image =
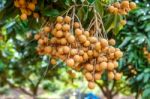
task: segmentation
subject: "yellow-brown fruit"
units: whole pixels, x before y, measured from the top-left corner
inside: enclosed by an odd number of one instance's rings
[[[49,46],[48,46],[44,48],[44,52],[48,54],[50,54],[52,52],[52,48]]]
[[[93,56],[93,51],[92,50],[88,50],[87,54],[88,54],[89,57]]]
[[[75,37],[72,35],[71,35],[67,37],[68,42],[70,43],[74,43],[75,41]]]
[[[86,47],[89,47],[90,45],[90,41],[86,41],[83,45]]]
[[[75,29],[75,34],[76,36],[80,36],[82,34],[82,30],[80,29]]]
[[[96,37],[89,37],[89,41],[92,43],[96,43],[98,41]]]
[[[93,52],[93,56],[96,57],[100,56],[99,55],[99,54],[95,49]]]
[[[22,20],[27,20],[27,16],[24,12],[23,15],[22,13],[20,17],[21,19]]]
[[[136,3],[132,2],[131,1],[129,5],[131,9],[135,9],[136,7]]]
[[[115,73],[115,80],[120,80],[122,76],[122,73]]]
[[[39,18],[40,17],[38,13],[33,13],[33,17],[35,18]]]
[[[93,77],[91,73],[90,72],[86,72],[88,73],[85,73],[85,77],[88,81],[92,81],[93,79]]]
[[[93,82],[88,82],[88,88],[90,89],[94,89],[95,87],[95,83]]]
[[[84,51],[83,50],[79,50],[79,54],[82,55],[84,54]]]
[[[102,38],[100,40],[101,45],[103,48],[108,46],[108,41],[106,39]]]
[[[108,78],[109,80],[113,80],[115,76],[113,72],[108,72]]]
[[[113,63],[112,62],[108,62],[107,65],[107,69],[110,71],[114,70],[115,67]]]
[[[71,34],[71,33],[66,31],[65,33],[64,31],[64,33],[66,40]]]
[[[100,70],[105,70],[107,67],[107,63],[105,62],[101,62],[99,65]]]
[[[109,42],[110,45],[114,46],[116,43],[117,42],[113,39],[110,39]]]
[[[79,22],[74,22],[74,26],[75,28],[79,28],[80,26]]]
[[[57,63],[58,62],[54,59],[51,59],[50,63],[53,65],[56,65]]]
[[[38,34],[37,33],[34,37],[35,40],[39,40],[40,39],[40,35]]]
[[[83,58],[84,57],[80,56],[80,62],[83,62]]]
[[[67,59],[66,62],[67,66],[72,67],[73,67],[75,63],[73,59],[69,58],[71,59]]]
[[[29,2],[28,7],[31,11],[34,11],[35,9],[35,4],[34,3],[30,3]]]
[[[117,61],[113,61],[114,67],[117,68],[118,66],[118,62]]]
[[[99,73],[95,73],[94,76],[94,80],[99,80],[101,78],[101,74]]]
[[[122,20],[121,19],[120,24],[124,26],[126,24],[126,20]]]
[[[80,56],[79,55],[75,55],[74,58],[75,61],[78,62],[80,61]]]
[[[82,43],[86,42],[87,39],[85,35],[80,35],[79,37],[79,41]]]
[[[63,22],[63,17],[62,16],[58,16],[56,20],[56,22],[61,23]]]
[[[83,58],[86,62],[88,59],[89,58],[87,53],[85,53],[83,54]]]
[[[50,30],[51,30],[49,26],[45,26],[43,30],[45,30],[43,31],[47,33],[50,32]]]
[[[119,8],[118,13],[122,15],[127,15],[127,11],[126,13],[125,9],[120,9]]]
[[[122,1],[121,4],[121,8],[129,8],[129,1],[125,0],[126,1]]]
[[[101,43],[99,42],[98,41],[95,45],[95,50],[97,51],[101,51]]]
[[[39,39],[38,42],[39,45],[44,45],[44,40],[43,39]]]
[[[67,44],[67,40],[64,38],[62,38],[60,43],[63,45],[66,45]]]
[[[71,55],[76,55],[78,53],[77,49],[71,49],[70,54]]]
[[[115,52],[115,48],[111,46],[108,48],[108,52],[110,53],[114,53]]]
[[[46,37],[43,38],[45,44],[49,43],[48,42],[48,38]]]
[[[19,0],[19,4],[21,5],[25,5],[26,1],[25,3],[25,0]]]
[[[56,54],[58,54],[58,56],[64,54],[64,51],[62,47],[59,47]]]
[[[58,22],[55,26],[56,29],[58,30],[62,29],[62,25],[59,23]]]
[[[55,36],[58,37],[62,37],[63,36],[63,32],[60,30],[56,32]]]
[[[62,30],[65,31],[69,31],[70,29],[70,25],[66,24],[65,23],[62,27]]]
[[[116,51],[115,54],[116,59],[117,58],[121,58],[123,56],[123,52],[119,51]]]
[[[56,37],[52,37],[50,40],[51,45],[52,44],[56,43],[57,40]]]
[[[118,14],[119,10],[119,9],[115,7],[114,10],[113,14],[114,12],[114,14]]]
[[[114,12],[114,6],[109,6],[108,9],[109,12],[112,13]]]
[[[100,66],[101,65],[97,64],[95,66],[95,70],[99,72],[101,71]]]
[[[120,3],[119,2],[115,2],[113,5],[114,7],[119,8],[120,8]]]
[[[63,52],[66,54],[68,54],[70,50],[71,49],[67,46],[64,46],[63,48]]]
[[[71,21],[71,17],[67,16],[65,16],[64,20],[66,23],[70,23]]]
[[[89,37],[90,36],[89,31],[84,31],[83,34],[87,37]]]
[[[94,66],[90,64],[86,64],[86,67],[85,67],[87,71],[93,71],[94,67]]]

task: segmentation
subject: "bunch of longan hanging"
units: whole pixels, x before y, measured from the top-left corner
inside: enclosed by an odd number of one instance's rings
[[[75,19],[69,16],[61,17],[63,16],[58,16],[54,25],[54,26],[47,24],[39,33],[35,35],[35,39],[38,40],[38,45],[37,50],[40,55],[48,55],[52,57],[51,62],[51,64],[55,65],[57,64],[56,59],[60,59],[67,64],[66,65],[75,70],[83,72],[83,74],[87,80],[88,82],[88,87],[92,90],[95,86],[95,81],[100,79],[102,74],[106,71],[108,75],[108,79],[113,80],[111,79],[115,79],[117,80],[121,79],[122,74],[117,72],[115,69],[119,66],[117,60],[121,58],[123,55],[119,48],[112,47],[115,45],[115,40],[113,39],[108,40],[108,39],[101,36],[96,35],[90,32],[92,30],[85,30],[82,26],[78,19],[76,22]]]
[[[148,62],[150,62],[150,53],[145,46],[143,49],[145,57],[147,58]]]
[[[108,7],[108,11],[113,14],[117,14],[124,15],[128,14],[129,11],[135,9],[136,7],[136,3],[132,2],[127,1],[129,0],[123,0],[125,1],[117,2],[113,4]]]
[[[37,0],[14,0],[14,3],[15,7],[19,8],[21,12],[22,13],[20,17],[22,20],[26,20],[28,16],[33,15],[34,18],[38,18],[39,16],[39,14],[35,12],[33,12],[35,9],[37,2]]]

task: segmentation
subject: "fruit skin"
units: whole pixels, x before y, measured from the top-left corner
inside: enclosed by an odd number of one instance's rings
[[[122,76],[122,74],[120,73],[116,73],[115,76],[115,80],[120,80]]]
[[[66,62],[67,66],[72,67],[73,67],[75,63],[73,59],[67,59]]]
[[[94,69],[93,65],[89,64],[87,64],[86,67],[87,71],[92,71]]]
[[[86,42],[87,39],[85,35],[80,35],[79,37],[79,41],[82,43]]]
[[[56,22],[61,23],[63,22],[63,17],[62,16],[58,16],[56,20]]]
[[[108,62],[107,67],[107,69],[111,71],[114,70],[115,67],[113,63],[112,62]]]
[[[94,76],[94,80],[99,80],[101,78],[101,74],[99,73],[95,73]]]
[[[110,45],[114,46],[116,43],[117,42],[113,39],[110,39],[109,42]]]
[[[109,80],[113,80],[115,76],[113,72],[108,72],[108,78]]]
[[[106,62],[102,62],[102,64],[101,62],[99,66],[100,70],[105,70],[107,67],[107,63]]]
[[[90,89],[94,89],[95,87],[95,83],[90,81],[89,83],[88,81],[88,88]]]
[[[70,43],[74,43],[75,41],[75,37],[72,35],[71,35],[67,37],[68,42]]]
[[[75,34],[76,36],[80,36],[82,34],[82,30],[80,29],[75,29]]]
[[[64,20],[66,23],[70,23],[71,21],[71,17],[67,16],[65,16]]]
[[[50,32],[50,27],[49,26],[45,26],[43,30],[45,30],[43,31],[47,33]]]
[[[80,26],[79,22],[74,22],[74,26],[75,28],[79,28]]]
[[[35,4],[34,3],[30,3],[29,2],[28,7],[31,11],[34,11],[35,9]]]
[[[131,9],[135,9],[136,7],[136,3],[132,2],[131,1],[129,5]]]
[[[57,63],[55,59],[51,59],[51,63],[52,65],[56,65],[56,63]]]
[[[38,34],[37,33],[34,37],[35,41],[36,40],[40,39],[40,35]]]
[[[93,77],[91,73],[90,72],[86,72],[88,73],[85,73],[85,77],[88,81],[92,81],[93,79]]]
[[[22,13],[20,17],[21,19],[22,20],[27,20],[27,16],[24,12],[23,15]]]
[[[110,13],[113,13],[114,11],[114,6],[109,6],[108,9]]]

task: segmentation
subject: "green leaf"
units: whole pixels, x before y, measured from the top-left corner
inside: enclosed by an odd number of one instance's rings
[[[92,3],[96,0],[86,0],[90,3]]]
[[[42,13],[44,16],[55,17],[59,15],[60,14],[58,10],[56,9],[51,9],[48,8],[44,9],[44,11]]]

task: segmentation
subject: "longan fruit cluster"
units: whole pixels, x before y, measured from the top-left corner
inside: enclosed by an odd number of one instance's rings
[[[35,39],[38,40],[38,45],[37,50],[40,55],[49,55],[54,58],[51,60],[51,64],[55,65],[57,63],[55,59],[61,59],[68,66],[74,70],[79,71],[81,71],[87,80],[88,82],[88,87],[92,90],[95,86],[95,81],[100,79],[105,70],[108,74],[108,79],[113,80],[111,79],[115,79],[117,80],[121,79],[122,74],[121,73],[117,73],[115,69],[119,66],[117,60],[121,58],[123,55],[119,48],[112,47],[115,45],[116,41],[113,39],[108,40],[102,37],[97,37],[93,35],[88,31],[84,30],[84,29],[80,23],[76,21],[74,22],[71,17],[67,16],[63,17],[62,16],[58,16],[56,20],[56,23],[52,29],[51,28],[47,26],[43,28],[41,32],[35,35]]]
[[[38,18],[39,16],[39,14],[35,12],[34,12],[37,2],[37,0],[14,0],[14,6],[20,9],[21,13],[20,17],[22,20],[26,20],[28,16],[33,15],[34,18]]]
[[[113,14],[116,14],[125,15],[131,10],[135,9],[136,7],[136,3],[132,2],[127,1],[129,0],[123,0],[125,1],[117,2],[116,2],[108,7],[108,11]]]
[[[145,57],[147,58],[148,62],[150,62],[150,53],[145,46],[143,49]]]

